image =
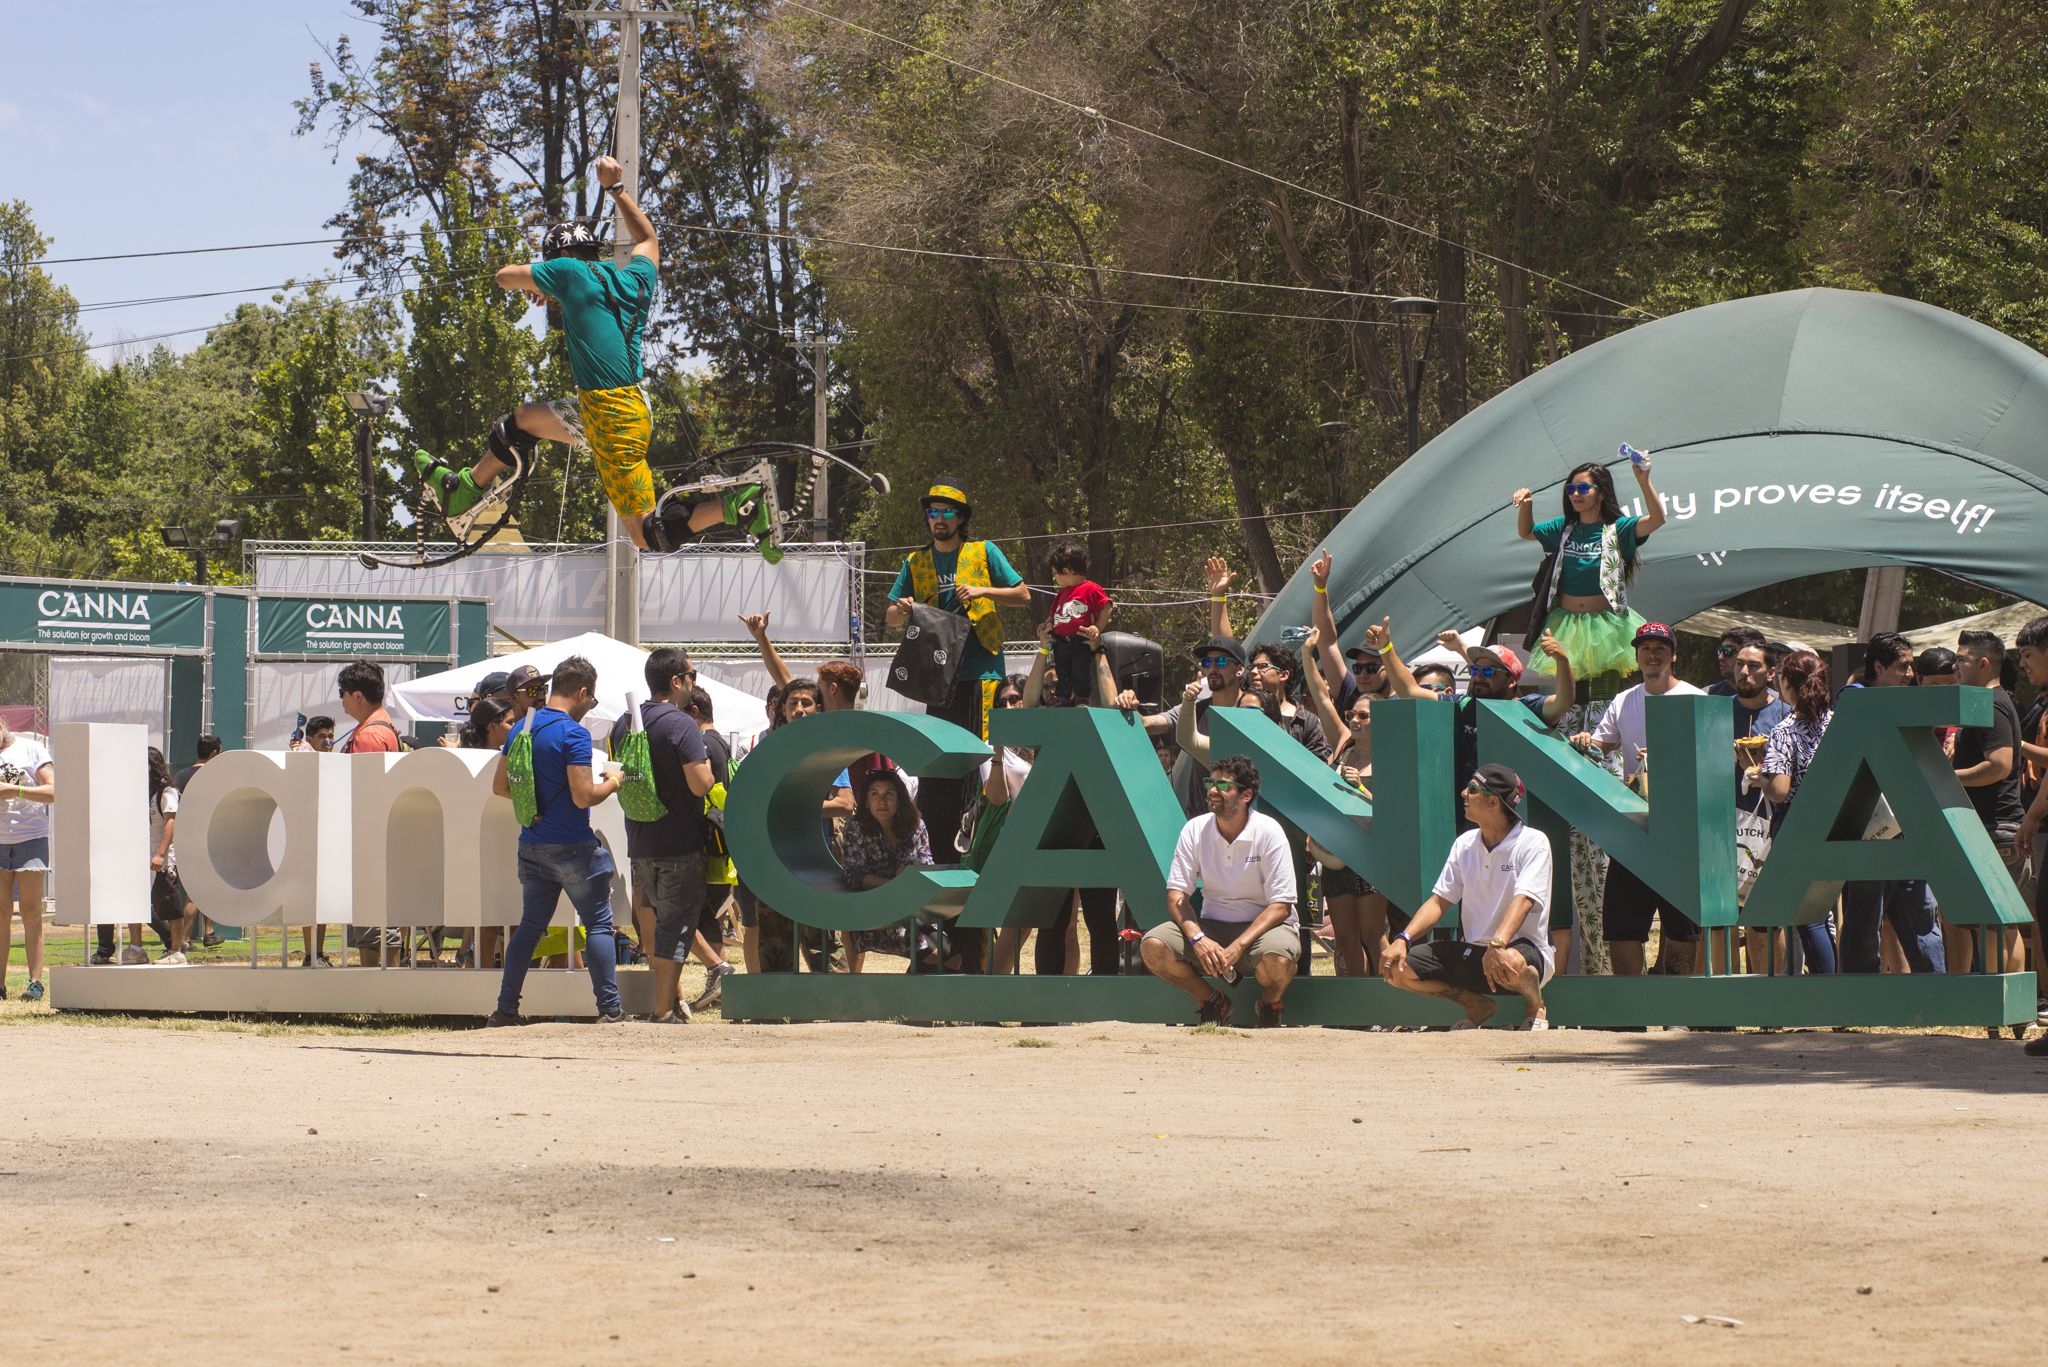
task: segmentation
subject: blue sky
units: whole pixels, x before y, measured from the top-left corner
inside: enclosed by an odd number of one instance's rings
[[[344,204],[352,148],[336,163],[320,136],[296,137],[292,101],[308,92],[308,66],[341,32],[367,43],[373,33],[342,0],[192,0],[180,5],[110,0],[83,15],[58,6],[0,5],[7,37],[0,101],[0,200],[25,200],[57,258],[333,236],[321,223]],[[82,304],[267,285],[333,272],[331,247],[310,247],[48,267]],[[267,293],[86,312],[80,321],[96,344],[216,323],[243,299],[262,302]],[[196,332],[165,341],[182,352],[204,339]]]

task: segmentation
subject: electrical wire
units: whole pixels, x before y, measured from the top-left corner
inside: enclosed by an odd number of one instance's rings
[[[1350,514],[1354,505],[1338,507],[1159,523],[1101,527],[1045,534],[993,533],[983,534],[986,539],[994,541],[1021,542],[1074,539],[1098,533],[1109,533],[1172,530],[1181,528],[1305,517],[1326,516],[1333,513]],[[871,554],[887,554],[922,549],[928,542],[919,542],[897,546],[871,546],[866,549]]]
[[[783,0],[784,4],[922,56],[926,56],[1086,116],[1298,192],[1493,263],[1651,319],[1658,317],[1648,310],[1445,237],[1433,231],[1360,206],[1274,174],[1103,113],[1092,107],[1078,104],[850,20],[798,0]]]

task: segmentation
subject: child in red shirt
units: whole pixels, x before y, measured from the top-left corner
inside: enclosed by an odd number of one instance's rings
[[[1054,549],[1049,562],[1059,592],[1054,601],[1050,619],[1055,677],[1052,690],[1060,703],[1086,703],[1093,693],[1094,669],[1093,651],[1082,629],[1091,626],[1100,631],[1107,630],[1113,603],[1103,588],[1088,578],[1088,556],[1084,545],[1067,541]]]

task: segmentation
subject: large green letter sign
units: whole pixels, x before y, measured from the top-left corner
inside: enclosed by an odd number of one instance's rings
[[[1503,763],[1517,772],[1527,788],[1530,824],[1553,834],[1567,825],[1580,831],[1696,923],[1709,927],[1732,926],[1737,918],[1732,754],[1732,706],[1726,698],[1690,695],[1646,699],[1646,737],[1653,801],[1647,803],[1603,768],[1587,760],[1518,703],[1481,701],[1480,752],[1485,761]],[[1556,866],[1568,870],[1568,859],[1557,859]]]
[[[804,923],[832,930],[860,930],[884,927],[925,909],[950,910],[960,907],[975,878],[966,870],[908,867],[885,887],[862,891],[847,890],[824,833],[820,807],[837,775],[867,753],[885,753],[906,771],[922,778],[958,778],[974,773],[991,752],[978,737],[953,724],[919,714],[851,711],[818,714],[768,734],[746,757],[727,800],[726,836],[729,848],[748,885],[761,901]]]
[[[1454,836],[1453,752],[1454,708],[1437,702],[1397,699],[1373,705],[1373,765],[1375,801],[1369,802],[1261,711],[1215,708],[1208,715],[1213,756],[1245,755],[1260,772],[1260,801],[1319,842],[1401,907],[1419,907],[1434,886]]]
[[[992,738],[1000,744],[1038,747],[1030,781],[1022,786],[959,922],[962,926],[1048,925],[1077,888],[1118,887],[1141,925],[1165,919],[1165,878],[1184,816],[1138,717],[1103,708],[1002,709],[991,717]],[[1102,849],[1085,847],[1098,836]]]
[[[1939,895],[1943,919],[1956,924],[2024,924],[2030,916],[1931,728],[1938,726],[1986,726],[1993,720],[1994,701],[1986,688],[1852,688],[1842,694],[1823,741],[1763,865],[1744,910],[1743,923],[1764,927],[1823,921],[1845,881],[1927,880]],[[1863,841],[1880,792],[1889,804],[1903,833],[1895,840]]]

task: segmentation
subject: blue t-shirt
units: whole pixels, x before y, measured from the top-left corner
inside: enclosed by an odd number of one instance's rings
[[[1587,597],[1602,596],[1599,573],[1603,536],[1601,523],[1568,523],[1563,516],[1533,525],[1532,533],[1547,552],[1556,552],[1563,546],[1562,571],[1556,587],[1560,593]],[[1624,562],[1637,553],[1638,545],[1637,527],[1641,519],[1636,517],[1620,517],[1614,524]]]
[[[959,551],[938,551],[933,547],[933,568],[937,579],[937,601],[928,605],[963,616],[967,615],[954,590]],[[970,631],[961,659],[958,678],[981,680],[1003,678],[1005,673],[1002,660],[987,650]],[[987,542],[986,554],[991,586],[1007,588],[1019,585],[1023,580],[994,542]],[[892,601],[913,595],[910,566],[907,558],[900,568],[889,595]]]
[[[533,824],[521,830],[520,843],[541,845],[586,843],[596,840],[587,810],[576,804],[569,789],[568,770],[572,764],[590,770],[593,748],[589,731],[564,712],[543,706],[529,714],[538,816]],[[508,751],[515,737],[508,737],[506,747]]]

